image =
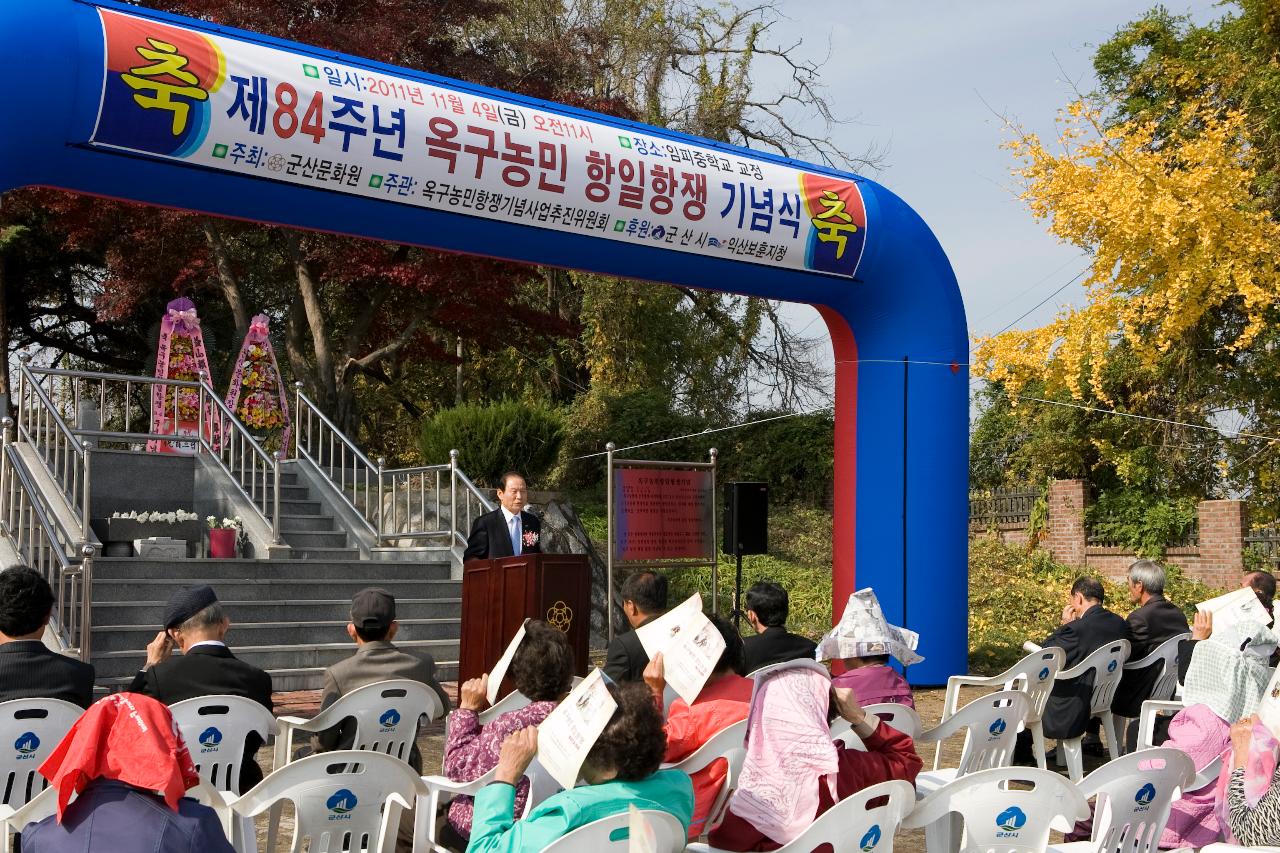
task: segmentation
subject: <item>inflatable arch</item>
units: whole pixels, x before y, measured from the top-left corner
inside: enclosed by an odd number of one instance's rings
[[[0,5],[0,67],[9,70],[9,92],[0,121],[0,191],[38,185],[226,216],[814,305],[826,321],[834,344],[836,371],[835,499],[833,533],[835,614],[855,587],[874,585],[889,620],[920,630],[925,662],[912,669],[912,681],[936,684],[967,668],[967,334],[962,302],[952,270],[936,238],[911,207],[874,182],[850,174],[345,55],[106,0],[10,0]]]

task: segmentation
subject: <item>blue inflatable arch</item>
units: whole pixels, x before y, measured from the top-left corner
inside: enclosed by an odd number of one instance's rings
[[[926,661],[911,670],[912,682],[937,683],[967,668],[967,329],[957,282],[937,239],[914,211],[884,187],[855,175],[250,33],[103,0],[9,0],[0,6],[0,67],[10,84],[0,122],[0,190],[44,186],[230,217],[815,305],[831,330],[836,364],[835,504],[833,530],[835,615],[854,588],[873,585],[889,619],[920,631]],[[456,171],[457,186],[425,180],[473,152],[478,173],[489,163],[488,178],[472,180],[470,159]],[[648,201],[626,198],[629,180]],[[565,205],[538,205],[539,192]],[[303,157],[310,144],[324,156]]]

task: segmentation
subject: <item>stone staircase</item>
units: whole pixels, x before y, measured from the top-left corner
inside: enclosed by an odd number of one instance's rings
[[[285,462],[280,475],[280,523],[281,537],[291,548],[291,558],[302,560],[323,560],[352,561],[361,559],[361,552],[321,497],[312,493],[312,487],[299,480],[299,475],[292,467],[297,463]],[[274,498],[274,487],[269,483],[266,488],[267,501]],[[240,485],[248,491],[249,487],[243,480]]]
[[[450,566],[446,561],[430,562],[359,560],[356,549],[331,548],[325,551],[349,550],[357,555],[349,559],[261,560],[201,559],[154,561],[131,558],[100,558],[94,561],[92,656],[101,689],[115,690],[127,684],[145,661],[145,648],[160,629],[165,602],[172,592],[189,584],[208,583],[214,587],[233,624],[226,640],[237,656],[272,673],[274,690],[319,689],[324,668],[351,655],[355,647],[346,634],[351,596],[360,589],[377,584],[396,595],[399,630],[395,643],[404,649],[433,656],[442,680],[456,677],[460,628],[461,583],[450,579]],[[315,517],[319,513],[302,513],[294,517]]]

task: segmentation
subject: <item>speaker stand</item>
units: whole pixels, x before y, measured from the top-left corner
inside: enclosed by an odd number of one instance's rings
[[[741,597],[743,573],[742,564],[742,554],[740,550],[736,553],[736,568],[734,598],[734,602],[731,617],[734,621],[735,629],[740,632],[740,626],[742,618],[745,614],[741,607]]]

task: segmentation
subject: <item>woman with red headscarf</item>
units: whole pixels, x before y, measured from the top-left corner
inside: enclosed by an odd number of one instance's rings
[[[200,781],[187,748],[167,706],[142,694],[118,693],[98,701],[83,714],[39,770],[57,792],[57,813],[25,829],[21,837],[23,853],[78,853],[89,850],[160,853],[234,853],[213,810],[183,795]]]

